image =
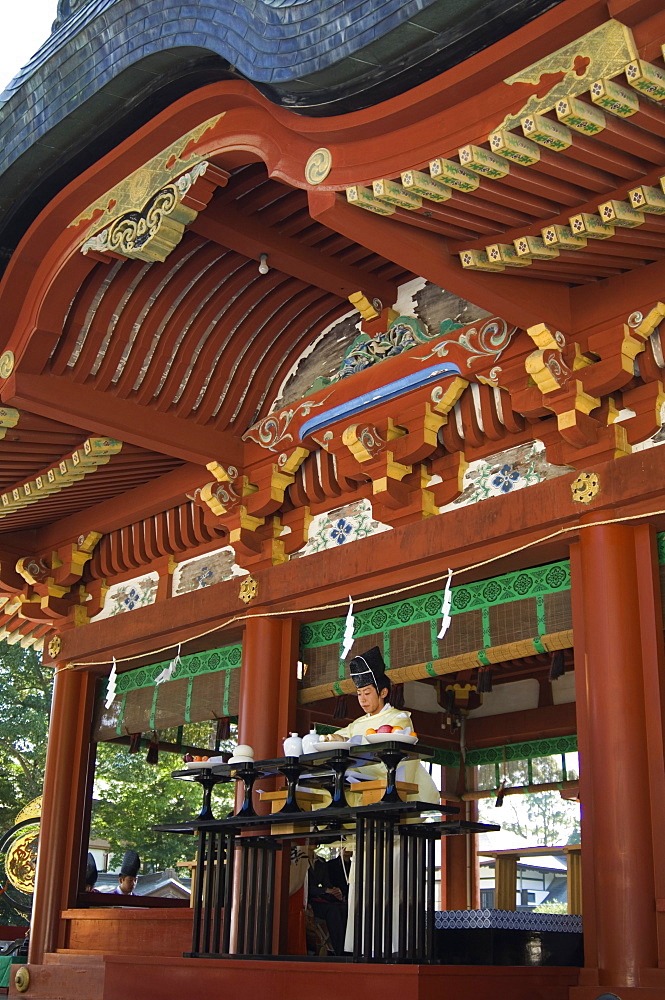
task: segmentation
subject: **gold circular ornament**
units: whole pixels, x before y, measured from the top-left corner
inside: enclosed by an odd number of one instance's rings
[[[13,352],[7,349],[0,357],[0,378],[7,379],[13,372],[15,364],[15,357]]]
[[[332,167],[332,155],[329,149],[322,147],[316,150],[310,155],[305,168],[305,177],[308,183],[312,185],[317,185],[323,182],[327,177]]]
[[[20,967],[16,970],[14,984],[17,992],[22,993],[27,992],[30,984],[30,971],[25,967]]]
[[[14,819],[14,823],[18,824],[28,819],[38,818],[41,816],[42,804],[42,795],[39,795],[21,809]]]
[[[50,640],[48,644],[48,652],[50,657],[55,660],[59,654],[61,650],[62,646],[62,641],[60,635],[54,635]]]
[[[594,473],[583,472],[579,474],[571,485],[572,496],[573,502],[588,504],[600,491],[600,484],[598,475]]]
[[[258,595],[258,582],[250,575],[245,577],[240,585],[239,593],[239,597],[246,605]]]
[[[39,834],[39,825],[35,823],[25,828],[16,839],[14,839],[6,853],[5,866],[6,875],[10,883],[18,890],[27,895],[31,895],[34,891],[37,856],[37,845]]]

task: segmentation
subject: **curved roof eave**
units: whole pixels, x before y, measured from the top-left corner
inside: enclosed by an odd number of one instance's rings
[[[385,0],[369,5],[358,0],[304,0],[286,5],[282,0],[216,0],[202,7],[196,18],[188,17],[181,0],[89,0],[61,24],[1,96],[0,113],[0,259],[8,259],[26,225],[57,189],[178,97],[211,81],[240,76],[255,84],[272,102],[308,115],[323,116],[361,109],[410,89],[498,40],[563,0],[460,0],[452,9],[449,0]]]

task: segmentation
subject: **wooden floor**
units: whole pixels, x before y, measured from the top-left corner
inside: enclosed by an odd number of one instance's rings
[[[28,966],[31,978],[28,991],[22,995],[30,1000],[200,1000],[205,997],[257,997],[261,1000],[444,1000],[569,1000],[569,988],[577,983],[580,970],[571,968],[545,968],[383,965],[356,965],[349,963],[325,962],[185,959],[181,958],[104,955],[59,954],[47,955],[43,966]],[[12,985],[10,995],[19,996]]]

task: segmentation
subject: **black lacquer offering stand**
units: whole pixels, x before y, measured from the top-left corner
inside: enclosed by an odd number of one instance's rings
[[[196,782],[202,786],[203,792],[203,798],[201,810],[197,817],[198,821],[216,820],[212,810],[212,791],[219,784],[234,780],[233,775],[224,776],[212,773],[211,767],[197,769],[183,769],[172,772],[172,777]]]
[[[348,748],[335,748],[334,743],[330,743],[332,748],[300,756],[299,761],[306,766],[302,772],[306,781],[312,776],[316,783],[332,773],[333,780],[331,795],[331,802],[322,810],[317,810],[317,813],[346,806],[346,800],[344,792],[344,781],[345,775],[352,762]]]
[[[353,962],[433,962],[432,940],[434,915],[435,843],[441,836],[498,829],[498,827],[461,821],[417,822],[424,813],[458,813],[457,807],[421,802],[402,802],[396,794],[395,770],[404,759],[429,759],[430,753],[395,741],[347,749],[331,749],[312,754],[240,765],[220,764],[204,772],[174,771],[174,777],[200,781],[205,790],[201,815],[194,820],[157,826],[155,830],[198,835],[198,860],[193,896],[193,947],[186,957],[281,958],[273,952],[276,852],[288,850],[291,839],[317,845],[339,840],[342,825],[355,840],[353,924],[354,934]],[[386,793],[379,803],[352,807],[344,803],[344,777],[348,769],[377,760],[385,764],[388,772]],[[255,779],[265,775],[282,775],[288,784],[285,806],[270,815],[256,815],[251,799]],[[305,813],[296,802],[296,782],[302,776],[333,777],[333,800],[327,807]],[[244,782],[244,800],[238,811],[224,819],[212,819],[209,796],[217,783],[233,780]],[[399,900],[394,922],[393,897]]]
[[[350,748],[350,755],[357,761],[368,763],[381,762],[386,768],[387,773],[386,782],[386,789],[382,799],[382,803],[395,803],[401,801],[396,786],[396,774],[398,766],[403,762],[409,760],[430,760],[433,754],[426,751],[414,749],[414,744],[403,743],[399,741],[386,740],[385,742],[358,746]]]

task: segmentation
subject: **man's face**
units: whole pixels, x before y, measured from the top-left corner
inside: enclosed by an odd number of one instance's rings
[[[119,885],[122,893],[127,894],[133,893],[137,883],[136,877],[130,876],[119,876]]]
[[[358,699],[360,706],[366,714],[373,715],[377,714],[383,708],[387,691],[385,687],[380,695],[372,684],[357,690]]]

